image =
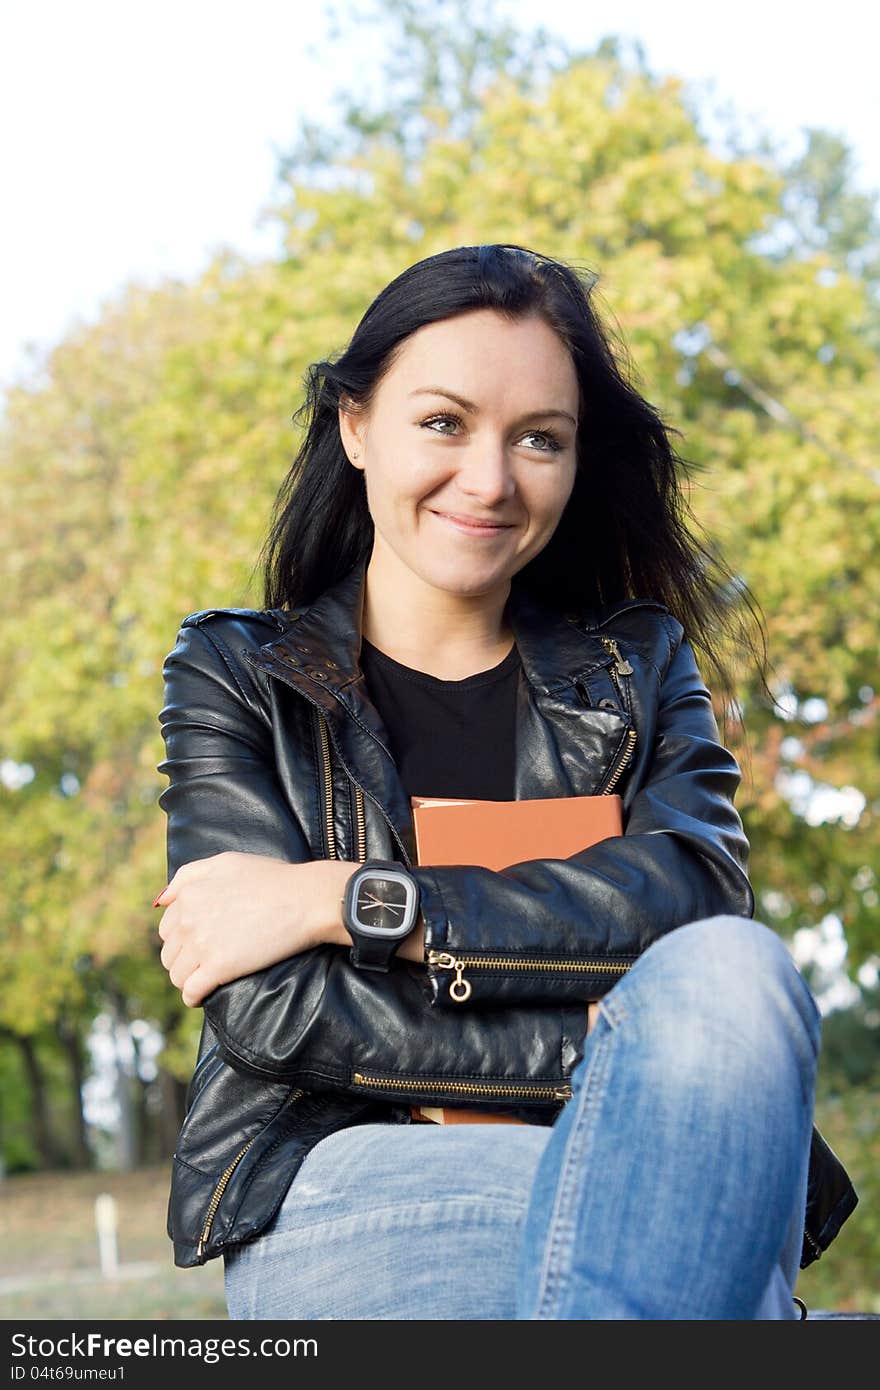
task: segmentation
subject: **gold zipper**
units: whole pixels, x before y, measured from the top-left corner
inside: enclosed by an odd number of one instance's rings
[[[611,794],[631,759],[637,740],[636,730],[632,728],[626,731],[624,748],[622,756],[614,769],[610,778],[602,790],[602,795]]]
[[[599,640],[614,659],[613,664],[607,668],[613,682],[623,709],[627,710],[628,706],[619,677],[634,675],[634,669],[627,658],[623,657],[615,640],[605,635],[599,635]],[[631,759],[637,740],[637,732],[633,727],[626,731],[623,753],[602,790],[602,795],[611,794]]]
[[[333,786],[330,744],[326,718],[322,711],[316,707],[321,733],[321,749],[324,772],[325,798],[325,819],[328,843],[330,849],[329,858],[339,858],[333,824]],[[366,858],[366,833],[363,789],[349,773],[349,778],[355,789],[357,837],[356,857],[358,862],[364,862]],[[410,860],[395,828],[382,807],[380,807],[403,853],[406,866],[411,867]]]
[[[325,717],[318,711],[325,789],[325,822],[329,852],[328,857],[332,859],[338,858],[333,820],[333,796],[332,767],[329,746],[329,739]]]
[[[427,1080],[420,1077],[400,1078],[354,1072],[352,1078],[353,1084],[378,1087],[401,1088],[416,1092],[431,1090],[462,1092],[469,1095],[482,1096],[545,1098],[549,1100],[566,1100],[572,1097],[572,1088],[565,1082],[557,1086],[523,1086],[443,1080]]]
[[[363,791],[359,784],[355,783],[357,835],[356,859],[360,862],[366,861],[366,843],[365,820]]]
[[[622,656],[616,641],[614,639],[604,635],[599,635],[599,639],[605,648],[612,654],[615,659],[614,667],[610,668],[616,673],[628,676],[634,674],[634,670],[628,660]]]
[[[812,1235],[808,1228],[805,1225],[804,1230],[804,1235],[808,1244],[810,1245],[815,1253],[815,1257],[818,1258],[822,1255],[822,1250],[818,1243]]]
[[[230,1180],[235,1170],[258,1136],[254,1135],[238,1153],[222,1174],[212,1194],[206,1213],[205,1220],[197,1248],[197,1258],[201,1259],[210,1234],[219,1204]],[[303,1089],[297,1088],[288,1097],[284,1104],[283,1108],[304,1094]]]
[[[333,819],[333,792],[332,765],[326,719],[321,712],[317,710],[321,736],[321,749],[324,774],[325,796],[325,818],[328,844],[330,848],[329,858],[338,858]],[[366,840],[363,789],[352,779],[355,791],[357,835],[356,857],[359,863],[366,860]]]
[[[615,687],[619,699],[624,710],[628,708],[619,676],[633,674],[633,669],[628,660],[622,657],[616,642],[611,638],[600,636],[600,641],[614,658],[614,663],[607,668],[611,679]]]
[[[451,999],[463,1003],[471,996],[472,988],[471,983],[463,978],[463,971],[466,966],[484,966],[506,970],[527,969],[544,969],[558,971],[571,971],[594,974],[623,974],[631,968],[631,963],[600,961],[585,961],[534,959],[517,957],[456,956],[453,952],[428,951],[427,962],[439,968],[455,970],[456,974],[449,991]]]

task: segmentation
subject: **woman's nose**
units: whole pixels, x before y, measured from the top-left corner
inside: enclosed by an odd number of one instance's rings
[[[496,506],[515,492],[515,482],[511,465],[503,444],[495,442],[469,451],[458,472],[458,483],[463,493],[481,499],[484,506]]]

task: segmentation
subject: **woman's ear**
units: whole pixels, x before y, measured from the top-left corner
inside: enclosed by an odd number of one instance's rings
[[[342,396],[339,401],[338,412],[338,417],[341,441],[350,462],[356,467],[362,468],[363,464],[356,461],[363,456],[362,436],[364,432],[363,423],[355,406],[348,398]]]

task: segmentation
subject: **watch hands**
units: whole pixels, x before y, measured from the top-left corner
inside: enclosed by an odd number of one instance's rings
[[[368,893],[367,897],[372,898],[372,902],[365,902],[361,905],[363,909],[379,907],[388,908],[398,911],[403,911],[404,907],[400,904],[385,902],[377,898],[374,894]]]

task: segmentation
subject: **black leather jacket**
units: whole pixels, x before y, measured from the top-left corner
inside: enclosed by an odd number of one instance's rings
[[[523,668],[517,715],[516,798],[620,793],[626,833],[563,860],[532,860],[498,872],[471,866],[417,866],[410,805],[358,662],[365,564],[361,563],[311,605],[292,610],[208,609],[186,616],[164,665],[165,699],[160,715],[167,756],[157,767],[171,779],[158,801],[167,814],[168,878],[184,863],[230,849],[300,862],[320,857],[402,859],[420,882],[427,964],[396,960],[388,976],[355,968],[345,947],[324,944],[216,989],[204,1002],[204,1025],[173,1166],[168,1222],[176,1265],[195,1266],[260,1233],[274,1216],[306,1152],[335,1129],[364,1122],[410,1123],[410,1102],[495,1107],[549,1126],[571,1094],[570,1073],[583,1052],[587,1001],[607,992],[652,941],[680,924],[721,913],[753,916],[754,898],[746,873],[748,846],[733,800],[741,776],[735,758],[720,744],[709,698],[681,625],[659,602],[628,601],[600,613],[555,614],[512,582],[508,612]],[[845,1171],[814,1129],[802,1266],[829,1245],[858,1200]],[[451,959],[460,960],[473,992],[463,1005],[450,995]]]

